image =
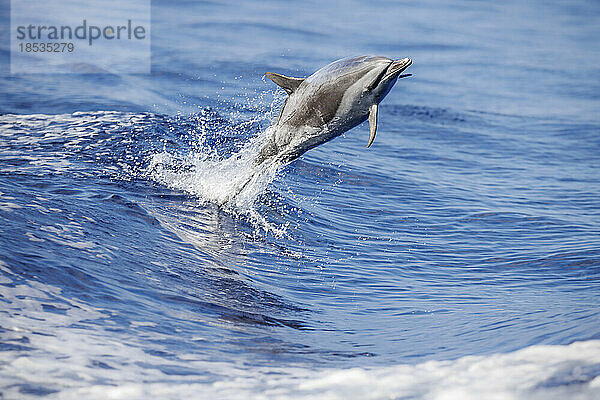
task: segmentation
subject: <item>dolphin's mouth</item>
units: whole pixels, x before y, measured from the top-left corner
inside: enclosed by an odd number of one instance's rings
[[[385,78],[397,76],[398,80],[399,79],[413,75],[411,74],[400,74],[413,63],[410,58],[404,58],[402,59],[393,61],[388,67],[385,74]]]

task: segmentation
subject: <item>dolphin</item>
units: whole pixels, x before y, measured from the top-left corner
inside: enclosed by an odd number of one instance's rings
[[[266,143],[260,150],[254,164],[259,165],[268,160],[287,164],[299,157],[307,151],[340,135],[367,120],[369,121],[370,133],[367,148],[374,142],[377,128],[378,105],[389,92],[399,78],[403,78],[411,75],[401,73],[413,63],[408,57],[396,60],[378,56],[362,56],[342,59],[333,62],[306,78],[297,78],[269,72],[264,75],[286,91],[288,95],[276,119],[271,126],[271,134]]]

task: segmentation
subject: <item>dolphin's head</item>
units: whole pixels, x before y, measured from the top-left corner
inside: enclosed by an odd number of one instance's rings
[[[370,73],[365,77],[369,78],[362,84],[366,84],[364,91],[368,93],[371,93],[376,103],[379,103],[389,92],[399,78],[410,76],[412,74],[402,74],[402,72],[412,64],[412,60],[409,58],[404,58],[397,60],[393,60],[382,57],[371,57],[371,60],[366,61],[369,63],[374,64]],[[368,79],[372,79],[367,85]]]
[[[363,121],[368,117],[370,128],[370,137],[367,147],[373,142],[375,136],[377,121],[377,106],[389,92],[399,78],[410,76],[410,74],[401,74],[413,63],[409,57],[396,60],[378,56],[360,56],[362,57],[349,58],[337,61],[324,68],[330,78],[334,77],[334,84],[344,92],[337,115],[341,121],[347,121],[347,127],[352,127]]]
[[[360,96],[364,100],[367,105],[374,103],[378,104],[389,92],[399,78],[410,76],[410,74],[402,74],[402,72],[412,64],[412,60],[408,58],[404,58],[397,60],[393,60],[385,57],[375,56],[364,56],[356,58],[348,59],[346,67],[348,72],[352,70],[356,80],[353,88],[356,94]]]
[[[307,80],[314,82],[318,85],[325,81],[329,82],[331,86],[337,88],[338,92],[345,93],[344,99],[347,103],[345,109],[359,112],[364,115],[372,104],[378,104],[389,92],[399,78],[410,76],[410,74],[401,73],[412,64],[412,60],[408,58],[393,60],[389,58],[378,56],[361,56],[338,60],[321,69]]]
[[[389,92],[399,78],[410,76],[410,74],[402,75],[402,72],[412,64],[412,60],[408,58],[393,60],[385,57],[375,56],[361,56],[363,57],[350,58],[337,61],[324,68],[329,76],[336,76],[334,84],[344,92],[337,115],[339,119],[346,128],[350,128],[354,126],[368,118],[370,129],[370,137],[367,146],[368,148],[374,140],[377,127],[377,115],[378,105]]]

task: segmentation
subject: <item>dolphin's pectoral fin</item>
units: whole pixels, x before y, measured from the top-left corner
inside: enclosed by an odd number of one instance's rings
[[[275,73],[268,72],[264,75],[286,91],[288,95],[293,93],[304,80],[304,78],[300,78],[290,77]]]
[[[368,143],[366,147],[370,147],[370,146],[374,140],[376,135],[377,125],[377,120],[378,104],[373,104],[370,108],[369,116],[368,121],[369,121],[370,135]]]

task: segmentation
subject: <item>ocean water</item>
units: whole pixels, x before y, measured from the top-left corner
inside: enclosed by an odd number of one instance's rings
[[[600,396],[600,6],[597,2],[412,2],[152,1],[152,73],[147,75],[81,74],[8,74],[8,41],[1,43],[0,109],[0,398],[261,398],[592,399]],[[243,194],[224,204],[236,182],[248,173],[247,163],[266,136],[286,93],[264,78],[267,70],[303,78],[335,59],[364,54],[412,58],[411,77],[398,82],[380,106],[378,136],[367,150],[368,126],[364,124],[311,151],[289,165],[260,172]],[[10,9],[4,1],[1,18],[6,26]]]

